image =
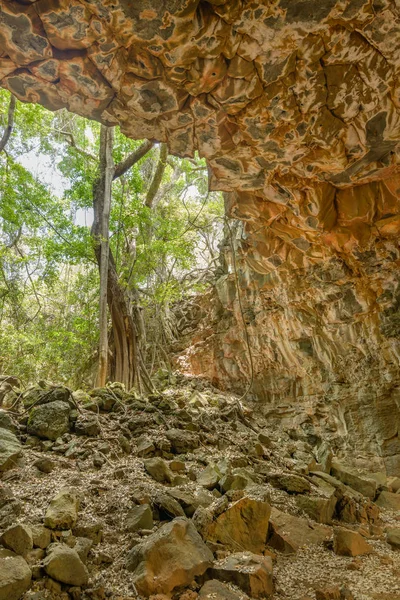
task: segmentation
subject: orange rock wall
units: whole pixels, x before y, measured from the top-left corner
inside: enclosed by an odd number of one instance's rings
[[[362,444],[368,439],[388,456],[400,456],[398,415],[400,312],[399,269],[400,199],[399,145],[400,141],[400,5],[396,0],[90,0],[0,0],[0,84],[24,101],[41,103],[52,110],[64,108],[109,125],[120,125],[126,136],[166,141],[172,154],[189,157],[196,151],[208,160],[211,188],[226,191],[227,213],[244,224],[237,234],[236,247],[239,278],[255,363],[254,390],[258,397],[284,407],[281,418],[299,419],[292,412],[301,404],[311,420],[336,402],[324,419],[336,419],[338,428],[353,427]],[[214,301],[214,330],[204,328],[193,353],[189,352],[191,368],[210,377],[222,386],[232,383],[243,390],[248,366],[228,243],[226,260],[231,269],[219,280]]]

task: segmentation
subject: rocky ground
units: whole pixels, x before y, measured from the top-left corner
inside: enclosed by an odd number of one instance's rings
[[[42,384],[19,394],[9,393],[0,416],[0,600],[102,599],[129,600],[148,598],[155,600],[243,600],[254,598],[329,600],[400,600],[400,479],[355,470],[340,457],[334,456],[327,442],[296,429],[276,430],[265,419],[244,408],[236,398],[216,391],[197,379],[178,378],[177,384],[147,398],[125,393],[117,383],[88,393]]]

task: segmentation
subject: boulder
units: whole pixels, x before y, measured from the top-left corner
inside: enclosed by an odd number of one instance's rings
[[[319,523],[331,524],[333,515],[337,501],[334,495],[329,498],[326,498],[318,496],[303,496],[301,495],[296,498],[296,502],[299,509],[305,512],[310,518]]]
[[[13,433],[15,433],[16,429],[17,429],[15,424],[8,411],[4,410],[5,409],[0,409],[0,428],[8,430]]]
[[[213,556],[210,550],[204,543],[191,521],[180,517],[161,527],[156,533],[151,535],[143,542],[134,547],[128,554],[126,564],[127,570],[133,573],[133,582],[139,593],[147,597],[152,594],[163,593],[168,594],[177,587],[189,585],[195,576],[202,575],[211,565],[213,561]]]
[[[310,525],[306,519],[296,517],[280,511],[276,508],[272,508],[270,519],[269,537],[266,543],[273,548],[285,554],[295,553],[300,548],[311,545],[320,544],[330,538],[331,534],[330,528],[326,526],[317,524]]]
[[[272,572],[272,559],[268,556],[260,556],[247,552],[243,553],[239,552],[231,555],[215,564],[208,570],[206,575],[221,581],[235,584],[245,592],[253,599],[264,598],[272,595],[274,590]]]
[[[74,536],[79,537],[84,537],[88,538],[92,540],[94,545],[98,544],[102,541],[103,535],[103,525],[100,521],[90,522],[81,522],[80,520],[78,525],[74,527],[72,532]]]
[[[0,549],[0,600],[18,600],[26,592],[30,585],[32,573],[29,567],[25,560],[20,556],[9,550],[4,549]]]
[[[1,544],[19,555],[24,556],[33,548],[33,538],[31,529],[27,525],[21,524],[16,524],[16,525],[9,527],[3,534],[0,539]]]
[[[218,469],[215,465],[210,464],[198,475],[197,479],[197,483],[206,489],[211,490],[217,487],[219,479],[221,478],[221,474]]]
[[[0,472],[5,471],[15,466],[18,458],[21,454],[22,450],[21,445],[19,441],[15,435],[10,431],[8,429],[0,428]]]
[[[382,491],[375,503],[381,508],[394,511],[400,511],[400,494],[386,491]]]
[[[182,454],[192,450],[199,446],[199,437],[194,433],[178,429],[171,429],[167,431],[166,436],[171,444],[171,450],[177,454]]]
[[[374,550],[369,543],[357,532],[340,527],[335,527],[334,529],[333,546],[334,552],[339,555],[352,557],[360,555],[369,554]]]
[[[205,509],[198,509],[193,517],[194,522],[198,524],[203,537],[208,541],[221,543],[234,550],[241,549],[256,553],[261,553],[265,547],[271,509],[267,502],[257,499],[251,498],[246,496],[235,502],[229,506],[220,514],[213,512],[213,505],[202,513],[200,511]]]
[[[34,525],[31,527],[33,543],[33,546],[38,548],[45,549],[50,545],[51,541],[51,530],[41,525]]]
[[[235,474],[228,474],[223,477],[219,480],[219,487],[222,492],[225,493],[231,490],[244,490],[247,486],[252,484],[253,482],[244,476],[240,474],[233,475]]]
[[[82,537],[78,537],[74,546],[74,549],[83,563],[86,564],[87,558],[90,551],[93,545],[93,541],[88,538]]]
[[[243,596],[242,595],[232,591],[228,586],[216,580],[208,580],[202,587],[199,593],[199,600],[242,600]]]
[[[367,497],[374,499],[375,497],[378,486],[376,480],[361,472],[348,466],[343,464],[336,460],[332,461],[331,473],[335,478]]]
[[[47,555],[42,563],[47,575],[59,582],[74,586],[80,586],[88,584],[89,575],[88,570],[81,560],[76,550],[64,544],[55,543],[50,545],[47,551]]]
[[[44,521],[44,525],[52,529],[71,529],[76,523],[78,517],[79,503],[78,498],[73,489],[69,488],[63,488],[51,501],[46,513]]]
[[[142,504],[135,507],[128,512],[126,520],[126,530],[131,533],[135,532],[141,529],[152,529],[154,525],[152,512],[151,508],[149,504]]]
[[[170,520],[176,517],[185,516],[185,513],[180,503],[173,497],[166,493],[158,492],[153,499],[153,503],[154,507],[158,512],[158,519],[162,521],[165,520]]]
[[[56,461],[53,460],[47,457],[43,457],[39,458],[33,462],[33,466],[37,468],[40,472],[47,474],[51,473],[57,465]]]
[[[167,462],[159,457],[155,457],[144,460],[144,465],[145,469],[149,475],[159,483],[170,483],[174,480],[174,475],[170,469]]]
[[[69,431],[69,421],[70,407],[68,403],[59,400],[45,404],[34,406],[31,410],[27,426],[28,433],[46,439],[54,441],[65,433]]]
[[[400,550],[400,527],[395,527],[397,528],[392,528],[387,531],[387,542],[392,546],[395,548],[399,548]]]
[[[379,517],[379,509],[374,502],[359,492],[341,482],[337,479],[323,472],[313,472],[311,477],[312,483],[318,487],[327,497],[335,496],[337,500],[335,511],[336,516],[342,521],[349,523],[374,523]]]
[[[311,486],[309,482],[305,478],[298,475],[290,474],[279,474],[277,475],[271,475],[268,479],[271,484],[276,488],[284,490],[289,493],[294,494],[303,494],[311,491]]]
[[[175,488],[168,489],[168,495],[177,500],[182,507],[186,516],[190,518],[200,506],[207,507],[215,501],[215,497],[208,491],[204,489],[200,489],[195,492],[190,491],[186,489]]]
[[[100,434],[100,425],[97,417],[87,417],[79,416],[75,424],[75,431],[77,435],[89,436],[90,437],[95,437]]]

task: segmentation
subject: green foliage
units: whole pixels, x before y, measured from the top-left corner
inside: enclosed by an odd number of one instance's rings
[[[98,275],[90,229],[82,223],[82,214],[89,220],[93,199],[93,184],[98,174],[99,124],[63,111],[52,113],[40,107],[17,102],[14,129],[6,149],[0,156],[0,371],[12,372],[28,381],[41,377],[78,384],[90,369],[97,343],[98,329]],[[204,288],[210,266],[217,256],[223,211],[221,195],[208,193],[207,169],[204,160],[182,160],[169,156],[152,208],[146,206],[146,195],[161,153],[157,144],[149,153],[114,183],[110,227],[110,245],[116,261],[120,284],[129,297],[138,297],[150,316],[168,310],[171,303]],[[116,165],[143,143],[128,139],[116,128],[113,154]],[[43,173],[35,171],[36,161],[44,157],[55,178],[64,177],[64,192],[60,198],[46,182]],[[9,95],[4,89],[0,94],[0,128],[6,124]]]

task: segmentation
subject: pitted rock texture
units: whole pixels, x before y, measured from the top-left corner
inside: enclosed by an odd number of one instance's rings
[[[112,0],[35,0],[23,4],[15,0],[0,1],[0,77],[2,86],[11,90],[21,100],[41,103],[53,110],[62,107],[111,125],[118,123],[128,136],[166,141],[172,153],[189,156],[196,150],[210,162],[212,185],[218,189],[246,191],[235,198],[238,213],[248,213],[248,201],[272,221],[286,221],[288,233],[276,228],[278,238],[305,239],[296,245],[300,253],[305,252],[306,241],[312,244],[322,231],[338,227],[349,245],[366,237],[373,221],[387,235],[398,229],[398,222],[390,220],[395,211],[398,168],[397,145],[400,141],[398,57],[400,34],[398,2],[387,0],[280,0],[245,2],[238,0],[174,0],[169,2]],[[367,192],[337,191],[357,183],[372,183]],[[294,237],[289,232],[299,224],[308,234]],[[276,212],[269,215],[271,203]]]

